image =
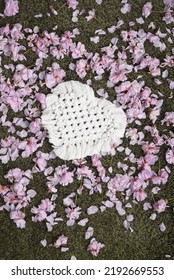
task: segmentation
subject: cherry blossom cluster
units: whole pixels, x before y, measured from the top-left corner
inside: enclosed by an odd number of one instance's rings
[[[29,186],[30,181],[32,178],[32,174],[31,170],[28,170],[24,171],[19,168],[14,168],[16,169],[10,169],[8,172],[5,176],[10,184],[7,188],[7,186],[0,186],[0,194],[2,197],[4,201],[4,205],[0,207],[1,212],[4,209],[10,213],[10,217],[15,223],[19,228],[24,228],[26,223],[25,216],[25,207],[27,207],[31,201],[32,198],[36,196],[36,191],[32,189],[27,189],[28,184]]]

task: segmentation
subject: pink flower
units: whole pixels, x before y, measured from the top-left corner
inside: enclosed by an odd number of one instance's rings
[[[166,126],[173,125],[174,127],[174,112],[167,112],[165,113],[165,117],[162,121],[162,124],[166,123],[168,125]]]
[[[3,51],[5,47],[6,46],[8,41],[7,38],[3,38],[3,36],[0,36],[0,51]]]
[[[17,203],[17,199],[15,197],[11,192],[8,192],[6,196],[4,197],[4,201],[8,204],[12,204]]]
[[[138,175],[139,178],[143,181],[145,181],[149,179],[153,176],[153,171],[152,171],[150,166],[147,164],[145,164],[143,169]]]
[[[137,200],[138,201],[143,201],[147,196],[147,195],[143,188],[135,188],[133,191],[133,198]]]
[[[60,235],[54,244],[53,247],[58,248],[62,246],[66,246],[67,245],[68,237],[67,237],[63,235],[61,235],[61,237]]]
[[[152,3],[151,2],[147,2],[143,7],[142,9],[142,13],[145,18],[146,18],[151,14],[153,7]]]
[[[78,4],[78,1],[74,0],[66,0],[68,5],[68,8],[73,8],[71,9],[75,10]]]
[[[45,109],[46,105],[46,98],[45,94],[40,93],[36,93],[35,97],[36,95],[36,101],[37,99],[40,103],[42,107],[42,109]]]
[[[167,151],[166,154],[166,161],[170,164],[174,164],[174,149],[171,149]]]
[[[148,209],[152,209],[152,207],[150,203],[144,203],[143,208],[145,211],[150,210]]]
[[[32,217],[32,221],[36,222],[39,221],[44,221],[42,220],[46,219],[47,215],[45,211],[40,209],[36,207],[32,207],[31,211],[34,215],[35,213],[35,217]]]
[[[102,75],[104,73],[103,64],[102,66],[101,60],[99,54],[95,53],[95,54],[92,58],[90,63],[90,67],[93,73],[95,73],[96,71],[97,75],[101,76],[99,75]]]
[[[97,242],[95,238],[92,238],[89,245],[87,249],[87,251],[90,251],[93,256],[97,257],[101,248],[103,248],[105,245],[99,242]]]
[[[155,211],[157,211],[157,213],[160,213],[165,211],[166,205],[166,201],[163,199],[158,200],[160,201],[155,202],[153,206]]]
[[[172,8],[173,6],[174,8],[174,0],[163,0],[164,4]]]
[[[34,134],[38,132],[39,130],[40,132],[41,124],[41,119],[38,118],[36,119],[30,123],[29,128],[30,132],[34,133]]]
[[[46,212],[52,212],[54,210],[55,206],[55,204],[53,204],[53,202],[47,198],[42,200],[40,206],[39,204],[39,209],[44,210]]]
[[[73,181],[73,172],[69,172],[68,169],[68,167],[64,165],[62,166],[60,166],[55,169],[56,173],[56,174],[58,177],[58,181],[61,185],[66,186],[69,184],[71,184]]]
[[[7,104],[9,104],[13,110],[14,112],[18,112],[21,108],[21,106],[23,102],[24,101],[20,98],[16,96],[12,95],[10,97],[9,95],[6,99]]]
[[[56,79],[53,74],[54,73],[48,73],[50,74],[46,74],[45,79],[46,86],[51,89],[52,88],[56,85]]]
[[[35,160],[35,161],[37,168],[38,166],[39,171],[44,171],[47,165],[47,161],[43,158],[41,157]]]
[[[9,191],[9,188],[5,186],[0,185],[0,195],[4,195],[3,196]]]
[[[17,168],[9,170],[6,176],[4,177],[6,178],[11,182],[19,182],[21,180],[22,176],[23,173],[21,169]]]
[[[78,219],[81,213],[80,209],[81,211],[81,208],[80,207],[72,208],[69,207],[65,209],[65,211],[67,215],[66,215],[70,220],[74,220]]]
[[[55,63],[53,63],[52,66],[51,73],[47,73],[45,76],[45,81],[46,85],[48,88],[52,88],[62,81],[62,80],[66,75],[65,71],[64,70],[60,68],[59,64]]]
[[[144,158],[145,162],[148,164],[153,166],[158,159],[159,158],[155,155],[151,154],[146,154]]]
[[[78,177],[79,181],[80,180],[84,177],[86,177],[90,178],[92,174],[92,172],[89,168],[88,166],[83,166],[79,168],[78,167],[76,173]]]
[[[123,70],[119,70],[111,69],[110,76],[109,75],[109,80],[112,84],[116,84],[121,81],[125,81],[126,79],[126,78],[125,74]]]
[[[22,152],[22,157],[24,158],[28,157],[37,150],[38,146],[37,144],[37,140],[33,137],[31,137],[26,141],[24,141],[20,143],[19,148],[25,151]]]
[[[41,221],[45,220],[48,216],[47,217],[47,213],[51,213],[54,210],[55,206],[51,200],[47,199],[43,199],[38,207],[33,206],[31,210],[32,213],[36,215],[35,216],[31,218],[34,222]]]
[[[112,177],[108,184],[108,189],[113,193],[115,193],[117,191],[121,192],[128,188],[129,188],[130,184],[130,177],[127,175],[117,174],[113,179]]]
[[[5,0],[5,6],[4,15],[7,16],[12,16],[16,15],[19,11],[18,1],[16,0]]]
[[[138,201],[143,201],[147,196],[147,195],[143,189],[137,189],[139,190],[134,190],[134,192],[133,197]]]
[[[82,79],[87,75],[87,68],[88,70],[87,64],[87,60],[81,59],[77,61],[76,66],[76,72],[78,76]]]
[[[154,143],[150,142],[152,143],[145,142],[147,143],[143,145],[142,148],[145,153],[152,154],[150,153],[154,154],[157,154],[159,151],[159,147],[157,147]]]
[[[96,17],[94,8],[93,10],[88,11],[88,14],[90,15],[86,16],[87,21],[89,21],[95,18]]]
[[[14,220],[15,224],[16,222],[17,227],[22,228],[20,229],[25,228],[26,221],[24,220],[25,214],[19,210],[13,210],[15,211],[11,211],[10,216],[11,219]]]
[[[168,180],[168,174],[166,170],[165,169],[161,169],[158,173],[158,175],[154,175],[151,180],[153,184],[160,184],[158,185],[162,184],[166,184]]]
[[[82,57],[85,52],[86,52],[84,44],[83,44],[79,42],[78,41],[77,45],[74,44],[71,46],[72,58],[74,58],[74,59]]]

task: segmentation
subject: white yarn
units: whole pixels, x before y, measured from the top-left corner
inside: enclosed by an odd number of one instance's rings
[[[51,94],[48,94],[46,98],[46,108],[43,112],[42,119],[43,126],[48,130],[50,144],[51,142],[54,147],[56,155],[65,160],[77,159],[92,155],[111,151],[111,143],[113,143],[124,135],[126,124],[126,117],[121,107],[117,107],[109,101],[95,97],[93,89],[89,86],[76,81],[69,81],[60,84],[53,89]]]

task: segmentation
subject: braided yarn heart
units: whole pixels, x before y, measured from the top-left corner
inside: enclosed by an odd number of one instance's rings
[[[43,112],[42,117],[42,123],[45,129],[47,129],[49,137],[49,142],[53,144],[56,155],[65,160],[69,160],[83,158],[87,156],[91,156],[95,154],[106,153],[110,152],[111,148],[111,144],[115,142],[119,139],[124,136],[125,128],[127,123],[125,114],[121,107],[116,107],[116,105],[107,100],[96,98],[93,90],[90,86],[76,81],[68,81],[60,84],[53,89],[51,94],[48,94],[46,98],[46,108]]]

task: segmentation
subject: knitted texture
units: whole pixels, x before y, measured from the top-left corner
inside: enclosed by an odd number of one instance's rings
[[[43,112],[42,117],[42,125],[48,130],[49,140],[53,145],[55,150],[56,155],[65,160],[84,158],[86,156],[90,156],[95,154],[106,153],[110,152],[112,143],[124,136],[126,124],[126,117],[121,107],[116,107],[116,105],[104,99],[95,98],[93,89],[89,86],[76,81],[69,81],[60,84],[53,89],[51,94],[48,94],[46,98],[46,108]]]

